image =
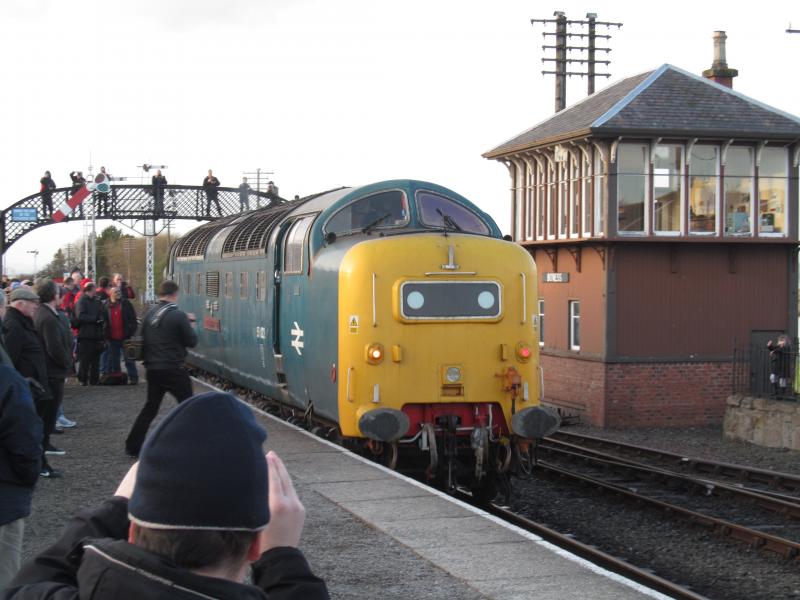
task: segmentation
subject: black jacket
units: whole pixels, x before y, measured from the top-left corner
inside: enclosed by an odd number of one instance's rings
[[[325,582],[313,575],[301,552],[294,548],[276,548],[265,553],[253,565],[253,586],[227,580],[198,575],[172,565],[170,561],[125,541],[128,534],[127,500],[116,496],[95,509],[82,513],[69,522],[61,538],[52,546],[24,565],[2,596],[3,600],[13,600],[98,598],[163,600],[170,599],[200,600],[204,598],[270,600],[304,599],[313,600],[329,598]]]
[[[74,319],[78,325],[78,340],[94,340],[101,341],[104,337],[105,310],[101,300],[96,297],[89,297],[86,293],[82,293],[80,298],[74,309]]]
[[[13,307],[9,307],[3,322],[3,331],[7,351],[17,371],[25,378],[31,378],[37,381],[46,391],[48,388],[48,377],[45,354],[40,342],[34,326],[33,320],[25,316]]]
[[[150,309],[143,319],[143,363],[149,369],[177,369],[182,367],[187,354],[186,348],[192,348],[196,346],[198,338],[188,319],[187,315],[176,306],[162,300]]]
[[[63,317],[44,305],[40,305],[35,313],[33,321],[41,344],[45,354],[46,365],[48,377],[52,379],[64,379],[69,375],[72,365],[72,335],[69,322]]]
[[[12,366],[0,365],[0,526],[30,515],[31,501],[34,487],[40,472],[42,452],[42,423],[36,413],[27,384]]]

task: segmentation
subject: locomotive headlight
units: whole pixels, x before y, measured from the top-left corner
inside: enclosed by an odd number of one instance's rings
[[[455,366],[446,368],[444,375],[445,377],[446,383],[454,384],[460,382],[462,377],[461,369]]]
[[[379,364],[382,362],[384,355],[384,350],[382,345],[378,343],[371,343],[366,348],[366,359],[368,363],[375,365]]]
[[[516,347],[516,356],[519,361],[524,363],[529,361],[533,354],[532,348],[528,344],[524,342],[519,342]]]

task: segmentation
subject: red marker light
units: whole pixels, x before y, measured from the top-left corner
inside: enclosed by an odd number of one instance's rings
[[[516,356],[520,362],[527,362],[532,356],[533,352],[530,346],[523,342],[519,342],[516,347]]]

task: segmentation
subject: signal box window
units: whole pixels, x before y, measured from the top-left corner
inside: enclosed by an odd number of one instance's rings
[[[580,351],[580,306],[579,301],[569,301],[569,339],[570,349],[574,351]]]
[[[246,300],[248,296],[248,287],[249,281],[248,272],[240,272],[240,280],[239,284],[240,288],[240,299]]]
[[[490,230],[487,224],[476,214],[467,208],[453,200],[431,192],[421,191],[416,194],[417,206],[421,223],[426,227],[443,228],[477,234],[488,235]]]
[[[284,273],[302,273],[303,267],[303,251],[307,233],[315,216],[310,215],[299,219],[292,224],[286,238],[284,253]]]
[[[390,190],[361,198],[349,204],[337,212],[327,223],[325,227],[326,233],[343,234],[375,229],[384,229],[402,226],[408,223],[408,206],[404,193],[398,190]]]
[[[539,329],[539,346],[542,347],[544,346],[544,336],[545,314],[545,302],[543,299],[539,299],[538,302]]]

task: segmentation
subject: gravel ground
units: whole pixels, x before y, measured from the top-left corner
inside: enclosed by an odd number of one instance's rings
[[[685,585],[711,598],[738,600],[800,598],[800,564],[726,539],[721,539],[706,530],[666,516],[658,510],[640,506],[595,489],[559,480],[534,478],[529,481],[515,480],[512,509],[534,520],[541,522],[640,566],[649,567],[663,577]],[[637,430],[604,430],[583,426],[565,428],[565,430],[681,453],[685,455],[738,463],[794,473],[800,468],[800,453],[759,447],[723,439],[720,428],[655,429]]]

